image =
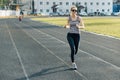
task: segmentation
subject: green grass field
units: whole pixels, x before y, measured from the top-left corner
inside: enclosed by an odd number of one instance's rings
[[[120,18],[118,17],[83,17],[83,20],[85,25],[85,29],[84,30],[86,31],[93,32],[101,34],[113,36],[119,38],[120,38]],[[45,22],[52,24],[59,25],[60,26],[64,26],[65,25],[67,21],[67,17],[50,17],[46,18],[32,18],[32,20],[35,20]]]

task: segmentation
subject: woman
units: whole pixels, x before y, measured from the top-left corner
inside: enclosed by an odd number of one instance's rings
[[[70,28],[70,30],[67,35],[67,39],[70,46],[71,52],[71,58],[73,69],[77,70],[75,69],[77,69],[77,65],[76,65],[74,57],[77,53],[80,39],[80,29],[84,28],[84,24],[81,17],[77,15],[77,8],[78,7],[74,6],[70,8],[72,9],[71,10],[70,15],[68,19],[67,24],[66,23],[65,28]]]
[[[23,21],[22,20],[24,13],[23,14],[22,9],[20,12],[19,21]]]

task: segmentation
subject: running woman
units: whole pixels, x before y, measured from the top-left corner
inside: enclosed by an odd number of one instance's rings
[[[80,34],[80,29],[83,29],[84,27],[84,23],[81,17],[77,15],[77,8],[78,7],[75,6],[71,7],[70,11],[71,10],[69,18],[68,16],[67,24],[63,27],[68,28],[70,28],[70,30],[67,35],[67,39],[70,46],[71,52],[71,56],[72,66],[74,67],[72,67],[75,71],[77,68],[77,66],[75,62],[75,57],[73,57],[77,54],[78,50],[79,43],[81,35],[80,37],[81,32]]]
[[[23,21],[22,20],[24,14],[22,10],[20,12],[19,21]]]

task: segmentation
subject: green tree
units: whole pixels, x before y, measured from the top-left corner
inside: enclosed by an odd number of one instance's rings
[[[53,4],[52,8],[51,6],[53,13],[56,13],[58,8],[57,9],[58,5],[57,4]]]
[[[9,0],[0,0],[0,4],[5,5],[6,5],[11,1]]]
[[[77,9],[78,13],[81,12],[81,9],[85,8],[85,7],[77,3],[76,3],[75,7],[76,6],[78,10]]]
[[[9,6],[10,0],[0,0],[0,7],[3,8],[6,6]]]

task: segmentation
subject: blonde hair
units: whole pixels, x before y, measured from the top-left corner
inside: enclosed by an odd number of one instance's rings
[[[72,10],[74,8],[78,9],[77,8],[76,6],[72,6],[71,9]]]

